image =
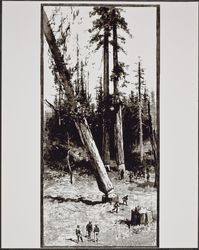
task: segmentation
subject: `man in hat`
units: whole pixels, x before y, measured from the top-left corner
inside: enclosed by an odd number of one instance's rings
[[[115,211],[117,214],[119,211],[119,201],[116,201],[112,210],[113,213]]]
[[[128,197],[128,195],[127,195],[122,198],[124,206],[125,205],[127,205]]]
[[[88,239],[92,238],[91,237],[92,227],[92,223],[90,220],[89,222],[86,226],[86,230],[88,234]]]
[[[99,230],[100,232],[98,225],[96,224],[94,228],[94,241],[98,241],[98,240]]]
[[[79,243],[80,238],[82,243],[83,241],[81,230],[79,225],[77,225],[76,232],[77,239],[77,243]]]
[[[132,182],[133,174],[134,173],[130,172],[129,177],[129,182],[131,183]]]

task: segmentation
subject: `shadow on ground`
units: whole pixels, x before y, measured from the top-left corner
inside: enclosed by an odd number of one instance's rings
[[[60,196],[55,197],[48,195],[43,198],[48,199],[50,199],[50,201],[58,201],[59,203],[66,202],[77,202],[75,203],[81,202],[87,205],[91,205],[93,206],[95,205],[105,203],[101,201],[93,201],[86,199],[82,197],[76,198],[68,198],[58,197]]]
[[[128,226],[129,229],[131,225],[131,221],[128,219],[124,220],[119,220],[119,224],[123,224]]]

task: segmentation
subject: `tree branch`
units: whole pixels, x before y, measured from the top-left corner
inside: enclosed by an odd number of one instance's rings
[[[46,98],[45,100],[46,104],[56,112],[57,112],[57,110]]]

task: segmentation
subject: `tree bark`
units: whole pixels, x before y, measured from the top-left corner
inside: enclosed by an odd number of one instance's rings
[[[115,125],[115,144],[116,156],[116,160],[118,167],[119,170],[123,169],[125,171],[124,151],[123,144],[123,132],[122,113],[122,109],[120,100],[119,95],[119,89],[118,87],[119,81],[117,73],[118,63],[118,58],[117,31],[117,25],[115,20],[115,11],[113,8],[113,71],[114,75],[113,79],[114,87],[114,94],[116,110]]]
[[[150,109],[150,103],[148,100],[148,112],[149,126],[150,140],[153,153],[154,157],[155,164],[155,168],[157,165],[157,146],[154,132],[152,124],[152,121]]]
[[[123,140],[123,131],[122,114],[122,108],[120,104],[118,108],[118,110],[116,114],[115,127],[115,132],[116,150],[116,160],[118,167],[118,169],[122,169],[122,167],[124,171],[125,170],[124,157]]]
[[[109,169],[110,167],[110,141],[108,127],[108,119],[107,112],[109,107],[108,107],[109,87],[109,51],[108,30],[106,26],[104,29],[104,51],[103,55],[104,63],[104,73],[103,82],[104,96],[103,100],[104,102],[104,106],[103,125],[103,129],[102,148],[102,157],[106,168]]]
[[[69,149],[68,153],[67,157],[66,157],[68,169],[70,174],[70,182],[72,185],[73,181],[73,175],[70,163],[70,151]]]
[[[106,194],[108,193],[110,195],[113,191],[113,187],[107,174],[106,170],[102,161],[96,145],[86,120],[85,118],[78,120],[76,123],[78,130],[81,134],[82,139],[84,144],[85,145],[91,160],[93,166],[95,171],[94,170],[95,175],[100,191],[101,191]]]
[[[78,38],[78,34],[76,38],[77,46],[76,45],[77,49],[77,76],[75,90],[76,96],[80,95],[79,94],[79,88],[80,90],[79,85],[79,66],[80,68],[79,59],[79,47]]]
[[[61,93],[62,91],[60,82],[57,84],[59,84],[59,88],[58,101],[58,121],[60,127],[61,125],[61,113],[60,115],[61,111]]]
[[[81,117],[76,120],[76,126],[86,148],[92,160],[92,164],[95,173],[97,177],[96,179],[98,184],[99,190],[106,194],[104,195],[111,196],[114,192],[113,187],[100,156],[98,150],[94,141],[89,127],[85,118]],[[74,100],[74,92],[73,87],[70,80],[70,75],[64,63],[64,61],[60,51],[57,46],[55,38],[51,28],[46,14],[43,9],[43,31],[52,54],[58,72],[62,83],[63,83],[67,99],[71,106],[71,110],[75,110],[76,106],[76,102]]]
[[[143,156],[144,152],[143,147],[143,131],[142,114],[142,104],[141,87],[141,74],[140,61],[138,64],[138,90],[139,106],[139,128],[140,128],[139,132],[140,148],[140,162],[142,165],[143,161]]]

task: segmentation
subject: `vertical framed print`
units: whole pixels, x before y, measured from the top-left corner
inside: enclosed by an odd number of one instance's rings
[[[198,216],[198,14],[198,2],[128,1],[1,1],[1,90],[2,106],[1,196],[2,248],[96,249],[184,248],[197,248]]]

